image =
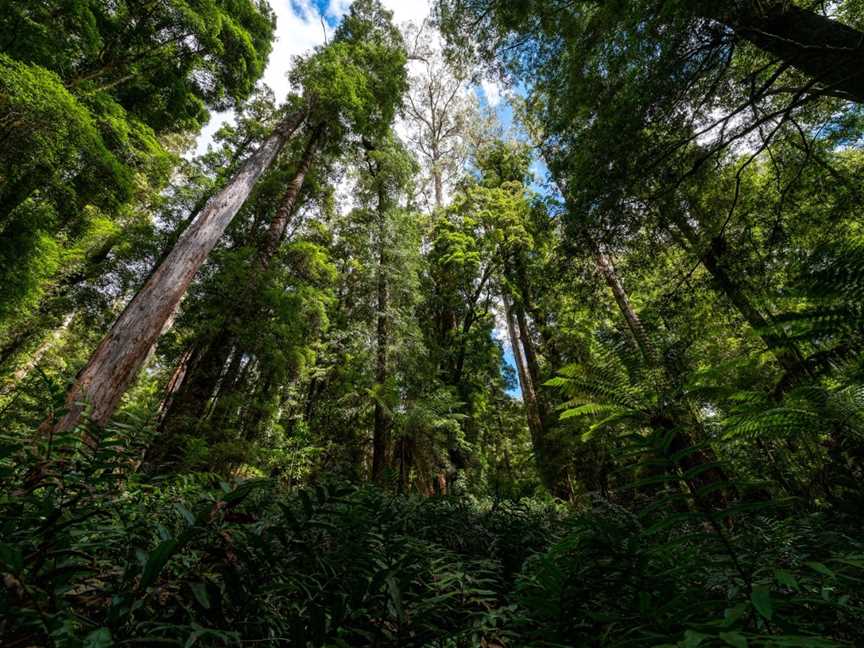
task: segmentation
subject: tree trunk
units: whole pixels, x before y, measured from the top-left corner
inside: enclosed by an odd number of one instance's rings
[[[166,386],[165,393],[160,404],[158,411],[158,415],[159,425],[161,426],[166,414],[170,410],[173,400],[183,384],[192,358],[195,351],[194,347],[189,347],[181,355],[172,373]]]
[[[519,378],[525,411],[539,474],[545,487],[554,495],[563,499],[569,499],[571,494],[560,470],[560,449],[550,442],[548,426],[549,422],[543,398],[537,393],[536,388],[539,383],[539,371],[532,342],[528,334],[524,311],[518,303],[511,303],[510,296],[504,293],[503,298],[506,322]]]
[[[167,402],[156,436],[147,451],[143,465],[145,471],[156,471],[164,464],[177,461],[182,451],[181,443],[183,436],[194,431],[205,416],[208,404],[224,371],[232,347],[229,335],[223,330],[214,338],[191,353],[187,352],[181,359],[181,365],[185,362],[186,366],[179,384]]]
[[[306,112],[298,111],[285,119],[274,132],[244,164],[231,181],[211,198],[192,224],[185,230],[169,254],[127,306],[79,373],[67,396],[67,412],[54,426],[55,432],[69,431],[78,424],[87,406],[92,408],[90,415],[97,425],[104,426],[114,412],[122,396],[135,378],[150,350],[162,332],[200,267],[250,193],[255,183],[270,166],[288,139],[303,121]]]
[[[399,470],[399,492],[406,495],[410,486],[410,475],[415,462],[416,440],[412,437],[402,435],[396,443],[395,458],[398,462]]]
[[[259,262],[262,269],[267,269],[283,239],[307,175],[311,167],[315,154],[324,134],[324,124],[315,128],[306,146],[296,172],[283,195],[278,208],[272,219],[259,252]]]
[[[437,209],[443,208],[443,180],[440,166],[440,154],[437,145],[433,146],[432,167],[432,173],[434,189],[435,203]]]
[[[516,326],[510,297],[505,294],[503,300],[509,336],[519,379],[529,427],[535,448],[539,449],[543,435],[543,425],[538,409],[533,380],[529,373],[522,346]]]
[[[675,225],[690,245],[691,249],[697,253],[703,266],[708,270],[720,290],[730,301],[742,317],[762,339],[769,350],[773,353],[781,367],[788,373],[798,373],[801,369],[801,360],[787,342],[770,333],[772,326],[750,301],[738,283],[729,274],[724,263],[725,247],[723,239],[718,236],[713,237],[707,247],[700,252],[701,242],[698,235],[691,225],[683,217],[675,220]]]
[[[389,341],[388,320],[388,289],[386,273],[388,265],[387,250],[387,229],[386,196],[381,188],[378,197],[378,216],[379,222],[378,241],[379,251],[376,292],[376,363],[375,380],[379,393],[375,403],[374,412],[372,478],[377,484],[382,484],[387,463],[388,438],[391,424],[389,412],[382,401],[388,377],[387,354]]]
[[[178,425],[182,429],[188,429],[189,422],[204,417],[210,400],[229,354],[229,325],[225,323],[223,329],[207,347],[199,361],[190,365],[177,391],[176,407],[167,408],[161,427],[168,437],[176,435],[169,429]],[[320,127],[315,132],[307,145],[296,172],[289,184],[271,221],[268,231],[258,250],[257,263],[262,270],[267,268],[276,252],[289,222],[313,159],[316,146],[321,132]],[[227,374],[232,383],[228,386],[223,379],[216,401],[237,386],[233,382],[239,373],[239,363],[243,356],[242,349],[237,348],[232,365]],[[247,304],[242,298],[229,306],[230,312],[226,314],[226,320],[238,320],[244,317]],[[253,295],[257,290],[257,275],[252,274],[246,295]]]
[[[695,447],[687,432],[679,428],[685,427],[701,429],[701,425],[690,412],[676,412],[669,413],[659,413],[651,423],[653,429],[671,434],[668,447],[664,451],[671,457],[678,457],[673,461],[685,475],[684,479],[693,496],[695,502],[702,508],[718,509],[725,505],[726,499],[724,493],[718,489],[705,496],[704,491],[708,486],[727,483],[724,473],[717,464],[712,449]],[[670,388],[675,381],[667,367],[662,367],[652,343],[646,333],[640,319],[630,304],[628,296],[611,262],[602,251],[595,247],[597,264],[613,294],[621,312],[625,319],[649,367],[663,369]],[[686,476],[687,471],[693,471],[693,476]]]
[[[560,367],[562,363],[554,338],[549,332],[548,321],[548,315],[535,302],[532,296],[531,284],[527,276],[524,259],[521,254],[517,254],[514,259],[515,277],[519,290],[519,303],[524,311],[531,315],[538,330],[542,344],[540,356],[541,354],[552,367]]]
[[[601,251],[599,247],[595,247],[595,259],[597,267],[614,296],[615,300],[638,347],[646,361],[650,365],[657,365],[657,355],[652,343],[646,333],[640,319],[630,304],[629,298],[620,281],[611,260]]]
[[[731,27],[738,36],[815,80],[827,91],[858,103],[864,102],[864,33],[854,28],[797,5],[789,0],[758,1],[750,0],[743,10],[722,16],[710,15]],[[704,3],[708,7],[713,3]]]

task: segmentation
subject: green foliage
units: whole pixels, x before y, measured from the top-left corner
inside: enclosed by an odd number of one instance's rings
[[[503,646],[600,645],[677,645],[827,646],[860,639],[862,549],[853,520],[836,519],[829,525],[821,514],[785,518],[766,511],[737,516],[725,544],[687,513],[667,513],[654,502],[640,516],[601,501],[576,514],[541,501],[501,502],[451,498],[394,497],[373,489],[321,484],[290,492],[269,479],[226,483],[206,472],[148,481],[135,473],[136,457],[147,437],[136,424],[115,425],[99,435],[97,451],[81,447],[77,434],[29,445],[4,437],[0,510],[0,568],[4,573],[2,630],[6,641],[59,646],[101,645],[130,640],[170,644],[234,645],[251,641],[291,642],[298,645],[470,646],[493,642]]]
[[[391,125],[407,85],[406,61],[407,57],[401,35],[391,22],[393,16],[376,0],[361,0],[354,2],[336,32],[333,43],[326,45],[307,57],[298,59],[291,70],[291,79],[297,86],[302,87],[316,114],[315,119],[334,129],[345,129],[374,138],[384,135]]]

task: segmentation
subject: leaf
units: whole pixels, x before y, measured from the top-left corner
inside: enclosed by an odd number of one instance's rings
[[[751,595],[751,601],[756,609],[765,619],[770,621],[773,615],[773,606],[769,590],[762,588],[754,589]]]
[[[244,499],[256,488],[261,486],[267,482],[267,480],[260,479],[262,480],[250,480],[243,483],[232,491],[225,494],[222,499],[227,503],[233,505],[239,504]]]
[[[109,629],[103,627],[89,633],[84,639],[82,646],[82,648],[111,648],[114,644],[112,635]]]
[[[394,577],[391,576],[386,579],[386,582],[390,596],[390,600],[398,618],[400,623],[404,623],[405,619],[404,609],[403,609],[401,592],[397,583]]]
[[[205,583],[191,583],[190,586],[193,594],[200,605],[206,609],[210,609],[211,605]]]
[[[176,510],[180,513],[187,522],[189,526],[195,526],[195,517],[183,504],[179,503],[175,503],[174,506]]]
[[[721,640],[734,648],[748,648],[748,642],[746,637],[736,632],[728,632],[726,633],[722,633],[718,635]]]
[[[782,585],[791,589],[797,590],[801,589],[795,577],[790,573],[784,570],[775,570],[774,575],[777,582]]]
[[[824,564],[819,562],[806,562],[805,564],[817,572],[824,575],[832,578],[836,577],[836,574]]]
[[[178,540],[174,538],[163,541],[150,553],[146,564],[144,568],[139,586],[140,591],[148,588],[156,579],[164,567],[178,548]]]
[[[4,565],[14,574],[19,573],[23,567],[23,556],[18,548],[7,544],[0,543],[0,562]]]

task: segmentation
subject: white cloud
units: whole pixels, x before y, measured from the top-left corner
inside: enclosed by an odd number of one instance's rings
[[[497,82],[483,79],[480,83],[486,101],[491,108],[497,107],[502,102],[502,88]]]
[[[410,21],[418,25],[429,16],[431,9],[431,5],[430,0],[383,0],[383,4],[394,13],[394,20],[398,25]],[[339,0],[331,0],[336,3]]]
[[[291,67],[291,61],[294,56],[304,54],[316,46],[324,43],[326,27],[328,39],[333,31],[326,22],[322,25],[321,17],[311,0],[294,0],[293,4],[301,10],[300,14],[293,8],[291,0],[271,0],[270,4],[277,17],[276,39],[262,80],[274,91],[277,102],[283,101],[291,89],[287,74]]]
[[[382,4],[393,13],[394,22],[398,25],[410,21],[419,24],[431,13],[431,0],[383,0]],[[337,20],[344,16],[352,3],[352,0],[330,0],[326,14],[328,18]]]

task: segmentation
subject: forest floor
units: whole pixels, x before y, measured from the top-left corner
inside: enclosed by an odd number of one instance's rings
[[[660,497],[631,497],[628,505],[586,496],[577,505],[541,498],[514,500],[462,496],[428,497],[395,494],[385,489],[333,483],[292,490],[269,478],[226,482],[211,474],[193,473],[150,481],[129,470],[129,455],[109,442],[99,452],[53,461],[35,461],[27,447],[4,444],[1,554],[4,576],[0,633],[7,647],[42,645],[96,647],[117,645],[430,646],[864,646],[864,545],[859,516],[826,515],[777,506],[742,506],[720,518],[665,504]]]

